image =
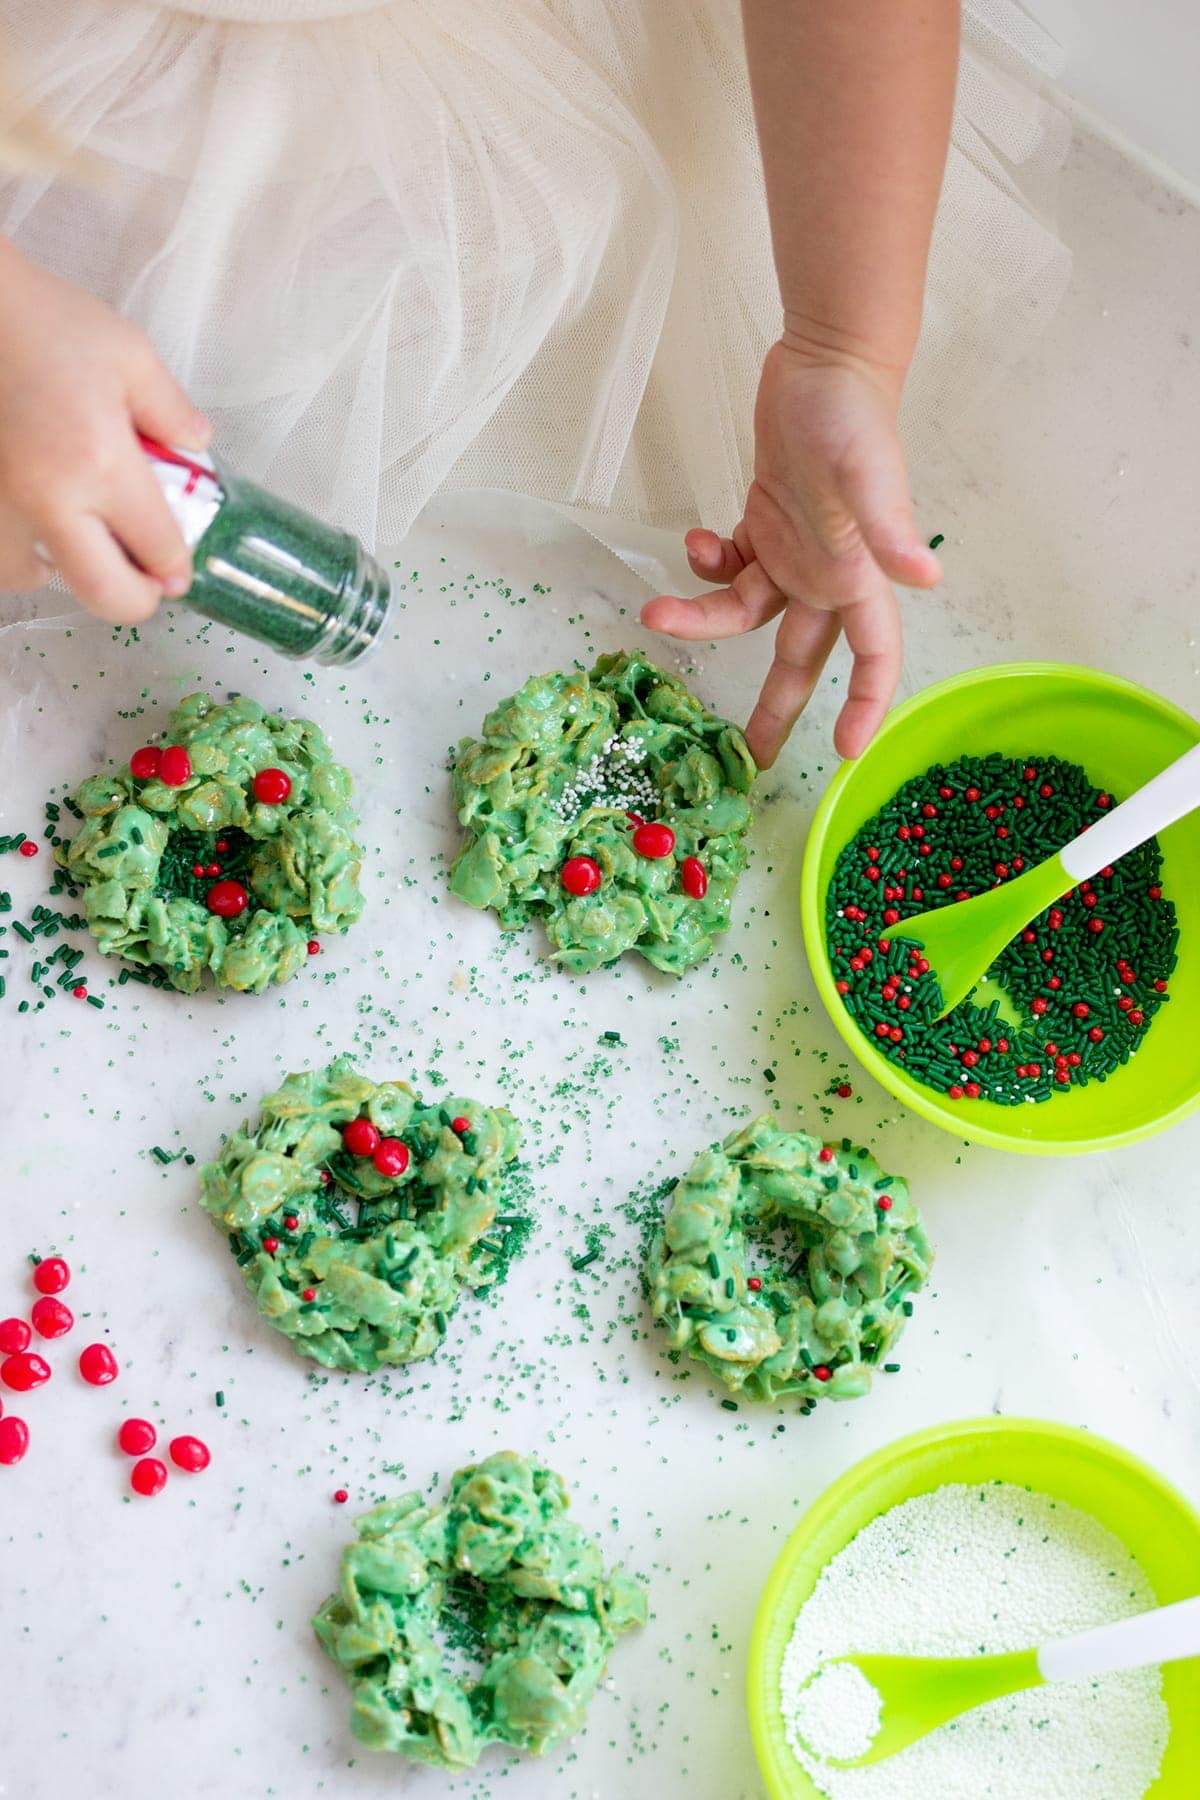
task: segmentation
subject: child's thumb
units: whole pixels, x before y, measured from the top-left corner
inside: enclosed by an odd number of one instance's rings
[[[211,438],[212,428],[206,417],[195,408],[187,395],[156,357],[141,377],[130,398],[133,421],[138,431],[165,444],[191,450],[205,450]]]
[[[888,578],[908,586],[933,587],[942,577],[941,564],[918,532],[915,524],[903,453],[894,432],[889,431],[872,439],[869,453],[856,458],[844,471],[842,489],[844,501],[857,523],[861,535],[877,564]]]

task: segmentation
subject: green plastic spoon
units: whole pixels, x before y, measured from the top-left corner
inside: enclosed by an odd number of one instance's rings
[[[1092,1678],[1105,1673],[1200,1656],[1200,1600],[1197,1596],[1023,1652],[958,1658],[929,1658],[883,1655],[850,1655],[822,1665],[822,1670],[848,1664],[857,1669],[876,1690],[882,1703],[879,1725],[868,1750],[855,1759],[825,1759],[832,1767],[851,1768],[876,1763],[900,1751],[961,1713],[1011,1693],[1046,1683]]]
[[[1200,806],[1200,745],[1196,745],[1057,853],[1030,870],[967,901],[924,912],[903,920],[895,933],[920,945],[939,981],[944,1016],[977,986],[1006,945],[1040,912],[1072,888]]]

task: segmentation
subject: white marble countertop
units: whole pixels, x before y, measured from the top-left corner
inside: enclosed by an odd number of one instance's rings
[[[506,1795],[517,1800],[759,1797],[742,1692],[755,1600],[787,1533],[807,1505],[849,1464],[903,1432],[990,1410],[1080,1423],[1131,1447],[1200,1499],[1200,1387],[1190,1338],[1200,1293],[1199,1120],[1121,1154],[1043,1162],[972,1149],[905,1115],[855,1068],[850,1101],[825,1097],[847,1062],[809,980],[798,931],[797,885],[806,825],[834,763],[828,736],[838,689],[827,682],[765,792],[735,926],[714,961],[677,985],[634,966],[578,982],[546,973],[532,937],[500,947],[495,925],[447,898],[440,873],[455,843],[444,768],[446,746],[529,673],[644,637],[630,622],[644,591],[626,568],[574,530],[531,543],[514,520],[462,502],[405,548],[395,640],[360,673],[310,672],[242,649],[178,611],[131,642],[89,621],[14,623],[0,631],[2,831],[39,828],[46,790],[128,754],[196,684],[242,689],[319,720],[357,777],[370,860],[363,922],[280,994],[221,1000],[109,986],[116,972],[89,949],[86,970],[103,1012],[64,998],[23,1017],[15,1011],[26,969],[14,943],[0,1022],[5,1189],[0,1242],[0,1316],[28,1308],[27,1252],[60,1249],[72,1263],[76,1334],[51,1350],[55,1380],[19,1406],[35,1437],[24,1464],[0,1471],[0,1793],[12,1800],[107,1800]],[[1034,362],[916,478],[922,523],[947,535],[945,589],[907,602],[906,694],[949,672],[1022,655],[1094,661],[1198,709],[1194,534],[1200,365],[1191,338],[1200,283],[1200,221],[1095,144],[1076,150],[1067,177],[1065,226],[1079,257],[1074,293]],[[280,1075],[347,1047],[373,1072],[506,1100],[524,1118],[538,1232],[493,1304],[463,1300],[440,1358],[375,1380],[312,1376],[255,1314],[182,1160],[161,1167],[150,1146],[207,1157]],[[650,1628],[619,1644],[586,1733],[541,1764],[494,1757],[453,1781],[357,1749],[347,1732],[347,1698],[306,1624],[332,1583],[354,1509],[504,1446],[538,1450],[569,1479],[578,1516],[653,1587]],[[909,1179],[939,1253],[933,1282],[873,1397],[802,1419],[778,1410],[726,1412],[666,1360],[636,1292],[628,1195],[683,1169],[695,1150],[764,1105],[816,1128],[863,1137]],[[128,1463],[112,1448],[116,1424],[130,1412],[209,1441],[213,1467],[150,1501],[125,1500]],[[746,716],[766,646],[752,642],[701,654],[692,679],[717,710]],[[79,1345],[104,1333],[123,1363],[114,1388],[86,1389],[73,1370]],[[38,900],[47,867],[6,857],[2,874],[20,909]],[[594,1225],[609,1228],[601,1259],[577,1275],[569,1264]]]

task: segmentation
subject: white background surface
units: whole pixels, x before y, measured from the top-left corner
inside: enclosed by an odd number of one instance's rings
[[[1196,105],[1200,75],[1200,17],[1192,0],[1142,0],[1135,6],[1127,0],[1032,0],[1030,10],[1061,42],[1068,56],[1061,80],[1065,92],[1078,99],[1136,145],[1162,160],[1196,188],[1200,188],[1200,106]]]
[[[828,735],[838,687],[825,687],[764,794],[735,929],[714,961],[676,986],[632,966],[581,983],[543,973],[531,938],[499,952],[493,923],[447,900],[439,870],[455,845],[443,768],[446,745],[531,671],[643,638],[629,622],[643,590],[608,554],[569,532],[540,548],[501,524],[484,529],[459,500],[456,522],[407,547],[396,640],[360,674],[305,673],[195,632],[182,612],[122,648],[97,624],[10,628],[0,636],[5,784],[0,829],[38,829],[45,789],[127,756],[200,679],[317,717],[359,779],[371,905],[356,930],[280,994],[223,1001],[107,987],[111,970],[88,954],[103,1013],[66,999],[21,1020],[18,944],[0,1017],[4,1191],[0,1230],[0,1316],[28,1307],[27,1251],[61,1249],[74,1266],[75,1335],[50,1352],[55,1379],[20,1406],[35,1440],[22,1466],[0,1470],[0,1790],[7,1800],[209,1800],[474,1796],[758,1800],[741,1687],[755,1600],[790,1527],[826,1484],[869,1450],[922,1425],[997,1410],[1084,1424],[1136,1450],[1200,1500],[1200,1396],[1194,1347],[1200,1244],[1195,1180],[1200,1124],[1113,1156],[1046,1163],[970,1149],[910,1118],[854,1071],[852,1101],[825,1101],[840,1043],[815,1001],[798,937],[796,894],[805,827],[833,764]],[[1067,174],[1065,233],[1077,247],[1077,288],[1034,364],[915,476],[922,524],[947,533],[945,589],[907,602],[906,694],[952,671],[1023,655],[1078,659],[1133,675],[1196,711],[1195,522],[1200,371],[1191,337],[1200,282],[1200,222],[1102,149],[1084,147]],[[313,1378],[253,1312],[225,1246],[197,1207],[193,1172],[149,1157],[151,1144],[208,1156],[280,1072],[355,1047],[373,1072],[507,1100],[526,1120],[540,1231],[493,1307],[463,1301],[441,1358],[383,1379]],[[435,1479],[501,1445],[538,1450],[569,1478],[578,1516],[653,1587],[650,1628],[619,1644],[586,1734],[541,1765],[491,1760],[454,1782],[354,1748],[340,1679],[328,1673],[305,1621],[330,1589],[355,1506]],[[629,1261],[635,1235],[617,1209],[637,1184],[680,1171],[698,1148],[768,1102],[813,1128],[865,1137],[909,1181],[939,1250],[935,1276],[900,1347],[901,1370],[866,1400],[801,1420],[783,1411],[724,1413],[699,1379],[680,1382],[643,1314]],[[111,1446],[126,1412],[207,1438],[214,1465],[149,1502],[124,1499],[128,1464]],[[753,642],[702,655],[694,685],[717,708],[744,718],[767,647]],[[123,1362],[113,1389],[86,1389],[73,1372],[78,1347],[105,1333]],[[2,877],[27,911],[46,871],[11,856]],[[613,1228],[602,1260],[578,1277],[568,1263],[599,1220]],[[619,1029],[627,1047],[596,1063],[603,1030]]]

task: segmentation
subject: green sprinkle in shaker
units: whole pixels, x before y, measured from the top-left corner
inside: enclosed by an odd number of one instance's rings
[[[181,603],[288,656],[342,666],[356,662],[378,639],[390,610],[390,577],[351,534],[326,523],[272,495],[205,454],[182,453],[143,436],[142,447],[193,556],[194,579]]]

